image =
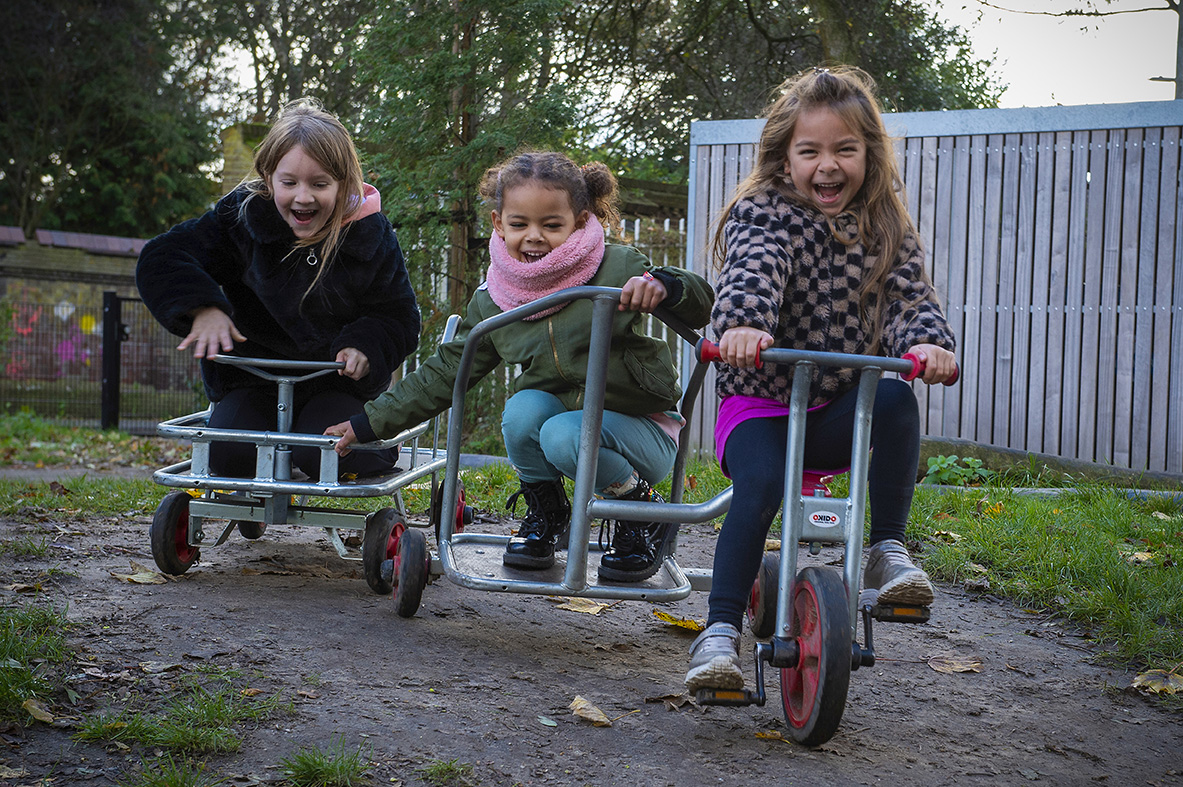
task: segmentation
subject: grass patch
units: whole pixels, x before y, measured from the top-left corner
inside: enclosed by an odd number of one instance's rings
[[[292,787],[348,787],[368,783],[367,773],[370,756],[360,748],[348,749],[342,737],[335,743],[324,749],[317,747],[302,748],[280,761],[280,767]]]
[[[1114,656],[1134,665],[1168,669],[1183,661],[1183,573],[1177,565],[1183,554],[1183,514],[1173,501],[1160,498],[1140,500],[1103,486],[1083,486],[1052,497],[1016,494],[1000,487],[966,491],[939,492],[918,487],[909,525],[909,536],[924,543],[924,566],[934,578],[991,591],[1025,606],[1053,611],[1084,628],[1092,639],[1111,647]]]
[[[474,770],[472,766],[455,759],[450,761],[434,760],[416,771],[422,780],[435,787],[466,787],[475,783],[472,779],[474,775]]]
[[[0,609],[0,719],[26,721],[30,716],[22,706],[25,701],[32,699],[42,701],[47,699],[58,689],[58,681],[51,666],[66,661],[70,653],[65,642],[64,633],[67,623],[64,614],[49,606],[30,605]]]
[[[46,537],[36,540],[31,536],[24,536],[7,542],[0,542],[0,555],[10,554],[16,557],[43,557],[49,553],[49,543]]]
[[[38,466],[77,465],[82,460],[91,463],[111,463],[126,466],[151,466],[167,464],[177,460],[170,459],[180,442],[159,438],[137,437],[118,430],[105,430],[61,425],[27,412],[0,413],[0,462]]]
[[[128,709],[85,716],[74,736],[76,740],[87,742],[117,742],[159,747],[170,752],[187,753],[222,753],[238,751],[242,741],[234,728],[244,723],[262,721],[278,714],[292,712],[291,704],[282,700],[279,694],[260,699],[249,697],[230,683],[219,678],[213,686],[201,685],[197,680],[189,680],[181,692],[167,703],[161,713],[151,713]]]
[[[118,787],[213,787],[226,781],[226,779],[206,773],[204,765],[187,761],[176,762],[170,754],[153,761],[145,762],[138,771],[123,775],[116,783]]]
[[[131,479],[78,477],[64,482],[33,482],[0,478],[0,515],[18,518],[36,518],[51,514],[55,520],[71,519],[80,515],[121,516],[151,515],[168,490],[147,479]]]

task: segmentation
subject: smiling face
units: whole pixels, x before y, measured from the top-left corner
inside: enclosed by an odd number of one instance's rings
[[[535,180],[529,180],[507,189],[502,195],[500,211],[492,211],[493,228],[505,241],[509,255],[520,262],[536,262],[563,243],[572,233],[583,226],[588,216],[587,210],[575,215],[568,193],[564,190],[549,187]]]
[[[852,131],[843,119],[829,108],[817,107],[803,112],[797,122],[788,147],[785,169],[797,190],[811,201],[825,215],[832,218],[844,211],[855,199],[864,181],[866,173],[866,145],[862,138]]]
[[[330,219],[335,207],[341,184],[329,175],[319,163],[305,152],[301,146],[295,145],[283,156],[268,181],[278,211],[297,237],[303,239],[316,235]]]

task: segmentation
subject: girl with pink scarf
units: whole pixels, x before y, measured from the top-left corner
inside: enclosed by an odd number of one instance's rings
[[[566,288],[583,285],[618,287],[623,289],[613,329],[595,486],[600,495],[632,500],[661,500],[653,488],[672,470],[681,420],[675,409],[681,393],[668,345],[645,334],[642,315],[662,305],[695,328],[706,325],[714,297],[710,285],[698,275],[675,267],[656,267],[634,248],[605,243],[605,228],[618,223],[616,178],[599,162],[580,167],[559,152],[532,152],[518,155],[486,172],[480,192],[490,208],[493,229],[487,278],[470,301],[457,337],[355,417],[325,432],[341,436],[337,452],[346,453],[351,442],[391,437],[449,407],[459,359],[469,331],[482,320]],[[539,570],[554,566],[557,541],[569,522],[571,511],[563,480],[574,477],[577,464],[591,320],[591,301],[580,300],[552,307],[490,333],[479,348],[473,368],[473,383],[503,364],[520,369],[501,419],[506,451],[522,482],[506,504],[512,510],[521,498],[528,509],[517,533],[506,546],[503,563],[516,569]],[[599,567],[600,580],[637,583],[658,571],[676,526],[664,523],[618,521]]]

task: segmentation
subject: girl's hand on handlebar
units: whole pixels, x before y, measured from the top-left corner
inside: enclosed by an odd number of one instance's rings
[[[350,452],[349,445],[357,441],[356,435],[349,421],[345,421],[324,429],[324,434],[331,436],[341,436],[334,447],[334,451],[340,456],[347,456]]]
[[[360,380],[369,374],[370,366],[367,355],[355,348],[348,347],[339,351],[336,356],[335,361],[346,365],[343,369],[338,370],[338,374],[356,380]]]
[[[667,291],[663,283],[651,274],[647,272],[640,276],[635,276],[628,279],[622,288],[618,311],[632,310],[650,313],[660,305],[668,295]]]
[[[177,350],[184,350],[192,345],[194,358],[209,358],[220,353],[228,353],[234,350],[234,342],[245,342],[246,338],[237,328],[229,316],[217,307],[209,306],[194,311],[191,329],[178,346]]]
[[[740,326],[727,329],[723,334],[718,343],[719,352],[721,360],[731,366],[748,368],[760,366],[759,353],[773,344],[773,337],[765,331],[751,327]]]
[[[915,357],[924,367],[923,373],[920,377],[924,383],[931,385],[945,382],[957,373],[957,366],[955,354],[939,346],[931,344],[919,344],[911,347],[907,352]]]

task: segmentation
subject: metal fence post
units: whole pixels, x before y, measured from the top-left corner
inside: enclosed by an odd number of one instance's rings
[[[119,392],[121,368],[120,356],[123,327],[121,323],[121,299],[115,291],[103,291],[103,320],[101,374],[101,404],[100,425],[101,429],[117,429],[119,424]]]

